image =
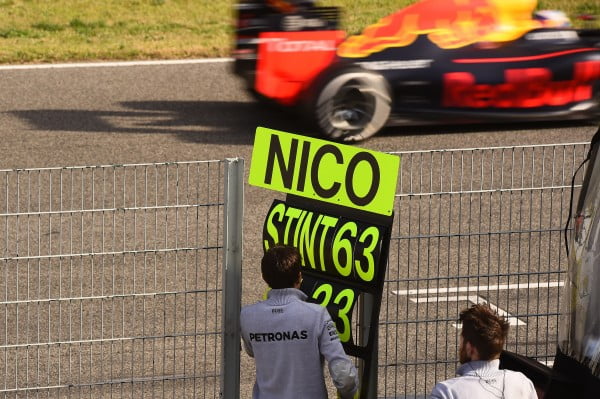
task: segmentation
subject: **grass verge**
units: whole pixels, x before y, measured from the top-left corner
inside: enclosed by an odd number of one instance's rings
[[[234,0],[104,0],[100,1],[78,0],[0,0],[0,63],[8,64],[102,60],[171,59],[228,56],[231,43]],[[409,0],[322,0],[319,4],[340,6],[346,11],[343,15],[343,26],[349,33],[357,33],[365,26],[413,1]],[[560,9],[572,16],[580,14],[600,14],[600,5],[597,1],[569,0],[539,0],[538,9]]]

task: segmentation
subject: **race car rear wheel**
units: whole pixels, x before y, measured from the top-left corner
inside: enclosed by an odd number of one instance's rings
[[[339,141],[359,141],[369,138],[379,131],[387,122],[391,108],[391,98],[390,91],[382,75],[357,68],[350,70],[346,70],[327,79],[321,84],[316,96],[313,113],[317,126],[328,139]]]

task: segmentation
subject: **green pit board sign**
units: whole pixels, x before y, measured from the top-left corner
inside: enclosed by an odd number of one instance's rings
[[[367,150],[352,146],[337,144],[328,141],[300,136],[259,127],[256,132],[249,178],[249,184],[293,195],[387,216],[392,214],[400,161],[399,156]]]
[[[327,141],[259,127],[256,132],[249,176],[250,184],[288,194],[285,201],[274,200],[265,218],[263,229],[263,247],[265,251],[277,244],[295,246],[303,258],[303,282],[300,288],[308,297],[310,301],[326,307],[336,325],[340,339],[347,354],[363,359],[360,398],[368,398],[372,373],[377,373],[374,366],[378,331],[378,321],[393,220],[393,209],[400,157]],[[360,336],[358,336],[357,319],[361,319]]]
[[[298,248],[303,260],[303,281],[301,289],[311,301],[327,307],[337,328],[340,339],[347,353],[364,359],[367,353],[368,340],[357,342],[353,333],[355,306],[362,296],[369,295],[372,303],[374,298],[380,298],[384,278],[390,227],[369,221],[365,218],[358,219],[359,215],[342,216],[331,211],[325,212],[317,206],[299,203],[292,198],[285,201],[274,200],[265,220],[263,231],[263,248],[267,250],[277,244],[289,245]]]

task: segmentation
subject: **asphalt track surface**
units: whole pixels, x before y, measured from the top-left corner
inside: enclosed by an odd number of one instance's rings
[[[185,63],[126,63],[75,65],[67,67],[42,68],[34,67],[20,68],[0,67],[0,169],[29,168],[207,160],[240,157],[246,159],[246,174],[250,163],[254,131],[258,125],[291,132],[311,134],[310,130],[294,117],[256,103],[243,89],[241,84],[231,73],[231,64],[226,60],[199,60]],[[484,126],[391,127],[358,146],[380,151],[428,150],[574,142],[589,141],[597,127],[587,124],[546,123],[542,124],[529,123],[520,125]],[[261,292],[253,282],[260,279],[256,269],[261,255],[260,237],[264,216],[276,193],[245,185],[244,246],[244,303],[254,302]],[[242,380],[242,397],[246,397],[253,378],[249,360],[243,355]]]

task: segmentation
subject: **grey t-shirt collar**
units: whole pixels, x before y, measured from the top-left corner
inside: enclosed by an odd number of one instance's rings
[[[462,376],[469,375],[483,377],[492,375],[499,370],[500,359],[493,359],[495,360],[485,361],[479,360],[475,361],[471,361],[460,366],[457,370],[457,375]]]
[[[271,289],[267,294],[268,301],[274,304],[279,305],[283,305],[291,302],[297,300],[306,301],[307,295],[300,290],[295,288],[285,288],[283,289]]]

